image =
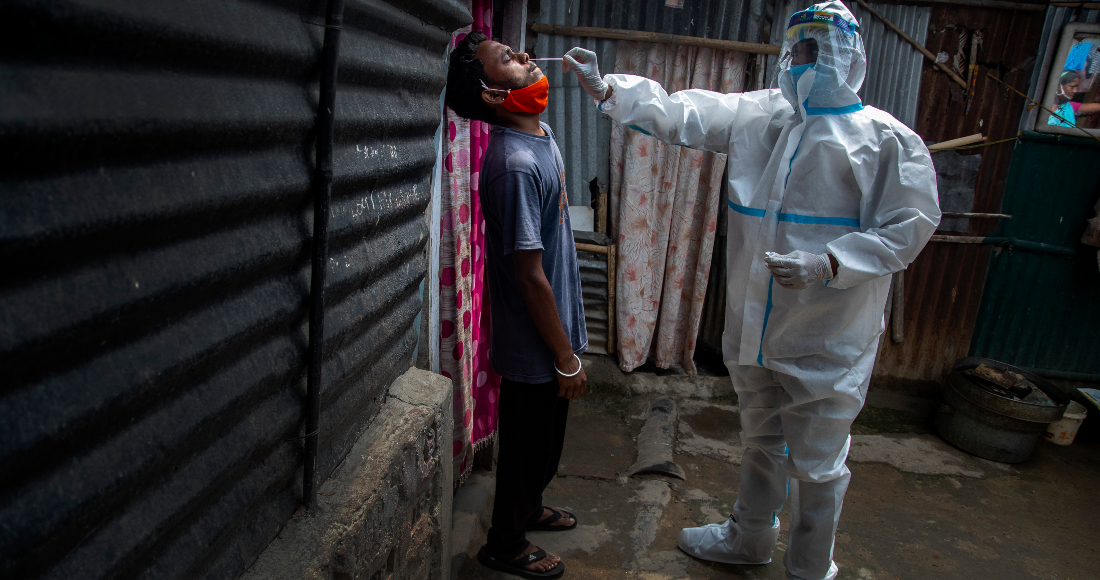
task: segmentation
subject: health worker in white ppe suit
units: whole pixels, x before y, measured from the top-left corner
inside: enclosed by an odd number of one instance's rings
[[[842,3],[834,1],[815,5],[791,17],[779,63],[779,88],[731,95],[690,89],[668,95],[656,81],[629,75],[599,75],[594,53],[576,47],[563,58],[563,69],[572,69],[600,109],[618,122],[672,144],[728,154],[728,276],[723,351],[739,400],[744,450],[739,496],[729,521],[681,531],[679,546],[700,559],[737,564],[769,564],[779,533],[778,512],[790,494],[791,528],[785,562],[788,578],[810,580],[835,579],[834,538],[850,473],[845,465],[850,443],[850,425],[863,406],[881,332],[891,273],[902,270],[913,261],[934,232],[940,218],[934,168],[922,139],[886,112],[862,105],[857,93],[865,77],[866,61],[857,21]]]

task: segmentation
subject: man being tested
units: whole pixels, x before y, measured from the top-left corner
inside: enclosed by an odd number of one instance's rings
[[[445,102],[461,116],[494,124],[480,172],[480,201],[485,216],[488,287],[492,317],[491,363],[501,377],[498,432],[499,447],[494,508],[487,543],[477,555],[481,564],[527,578],[556,578],[564,573],[564,562],[526,541],[525,530],[563,531],[577,527],[573,514],[541,505],[543,490],[555,476],[562,451],[569,401],[584,394],[587,381],[578,356],[588,348],[576,251],[570,223],[563,162],[549,126],[539,122],[539,115],[547,106],[548,82],[540,69],[524,55],[475,31],[462,39],[452,53]]]
[[[791,527],[785,561],[788,578],[815,580],[836,578],[837,568],[832,559],[835,533],[850,473],[845,465],[851,424],[863,405],[877,349],[891,274],[907,267],[930,238],[940,219],[934,170],[923,140],[889,114],[862,104],[858,94],[867,66],[855,18],[841,2],[826,2],[792,16],[779,62],[779,88],[732,95],[692,89],[668,95],[657,82],[636,76],[613,74],[600,78],[594,54],[576,47],[565,56],[562,67],[573,70],[601,110],[620,123],[636,127],[668,143],[728,154],[728,275],[723,352],[739,400],[744,450],[739,496],[732,515],[724,523],[682,530],[678,544],[687,553],[700,559],[739,564],[768,564],[779,535],[778,512],[790,493]]]

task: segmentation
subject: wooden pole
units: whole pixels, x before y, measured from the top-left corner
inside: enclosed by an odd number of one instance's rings
[[[780,55],[781,45],[712,39],[652,32],[592,27],[567,26],[536,23],[531,26],[532,30],[538,33],[565,36],[575,36],[624,40],[628,40],[710,48],[721,50],[732,50],[757,54]]]
[[[861,7],[883,22],[889,28],[895,32],[922,53],[936,67],[945,73],[965,91],[969,88],[965,81],[942,63],[936,62],[936,57],[926,48],[872,8],[865,0],[856,0]]]
[[[897,271],[893,276],[893,284],[891,290],[893,294],[893,303],[891,315],[891,321],[892,339],[894,343],[899,343],[903,342],[904,336],[904,278],[905,270]]]
[[[616,274],[617,252],[617,245],[609,245],[608,260],[608,320],[607,349],[609,355],[615,353],[616,321]]]
[[[942,212],[940,216],[950,218],[954,217],[963,218],[977,218],[1000,219],[1012,219],[1013,216],[1008,214],[990,213],[955,212]]]
[[[594,253],[607,255],[609,253],[608,246],[603,246],[578,242],[575,242],[575,244],[577,251],[582,251]]]
[[[885,344],[886,338],[892,331],[890,327],[892,322],[893,285],[893,276],[891,276],[891,283],[884,312],[884,332],[879,336],[878,352],[880,357],[883,352],[883,345]]]
[[[607,194],[602,191],[597,196],[597,201],[595,211],[595,219],[596,221],[594,231],[602,233],[607,233],[607,215],[608,205]],[[605,189],[601,185],[600,190]]]
[[[932,152],[944,149],[963,146],[983,141],[986,138],[980,133],[969,136],[953,139],[928,146],[928,150]]]
[[[939,235],[932,235],[929,241],[936,242],[972,244],[981,244],[985,242],[986,237],[972,236],[961,236]]]
[[[967,97],[964,115],[968,115],[976,89],[977,66],[977,53],[979,44],[981,40],[981,31],[974,29],[971,33],[971,38],[968,68],[968,75],[966,80],[967,86]]]

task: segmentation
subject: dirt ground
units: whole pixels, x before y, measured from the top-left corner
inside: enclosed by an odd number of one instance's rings
[[[867,407],[855,424],[848,465],[853,473],[838,531],[834,560],[840,568],[839,578],[867,580],[980,579],[1082,580],[1100,578],[1100,508],[1100,446],[1094,438],[1062,448],[1040,440],[1031,460],[1012,466],[976,458],[949,445],[933,433],[923,417],[891,409]],[[723,521],[731,511],[738,492],[739,424],[735,400],[679,398],[675,460],[687,473],[687,481],[657,476],[626,477],[626,472],[635,459],[635,441],[650,401],[659,396],[596,392],[572,404],[560,476],[548,487],[545,502],[575,512],[580,525],[573,531],[529,534],[529,540],[564,559],[567,579],[783,579],[788,507],[779,514],[783,531],[771,565],[747,567],[701,562],[676,548],[680,528]],[[471,560],[462,567],[460,579],[507,580],[516,576],[494,572]]]

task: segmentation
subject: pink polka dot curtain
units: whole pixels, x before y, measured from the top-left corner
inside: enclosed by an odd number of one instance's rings
[[[441,334],[439,360],[442,374],[452,380],[454,417],[453,458],[456,484],[465,479],[471,471],[474,452],[492,443],[496,430],[500,378],[493,371],[488,358],[490,330],[490,309],[484,281],[485,271],[484,241],[485,227],[478,196],[478,183],[481,160],[489,140],[489,125],[478,121],[467,121],[446,108],[444,122],[440,257],[440,308]],[[452,47],[472,30],[479,30],[491,37],[492,13],[490,0],[474,0],[472,9],[474,20],[473,25],[452,34]]]
[[[612,234],[617,234],[618,252],[617,275],[617,345],[621,369],[629,372],[652,357],[661,369],[678,364],[689,374],[696,374],[693,359],[711,263],[722,181],[727,155],[672,146],[616,123],[612,127],[609,210]],[[682,89],[702,89],[727,93],[742,90],[747,59],[745,53],[672,45],[619,41],[614,72],[648,77],[661,83],[669,94]]]

